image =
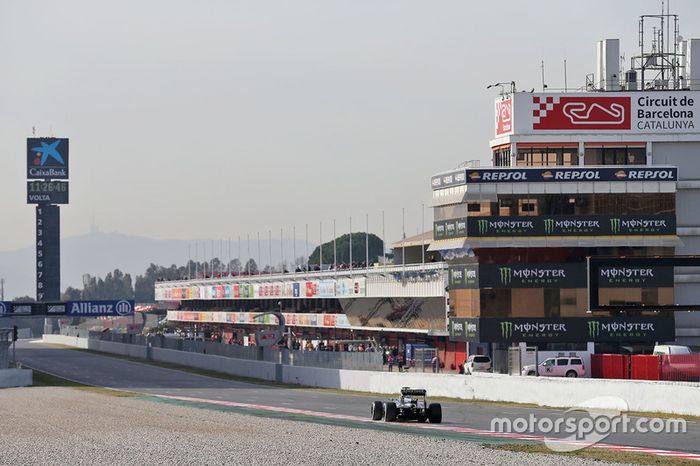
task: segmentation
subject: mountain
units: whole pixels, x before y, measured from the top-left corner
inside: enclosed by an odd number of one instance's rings
[[[195,260],[195,248],[193,240],[160,240],[117,233],[92,232],[84,235],[62,238],[61,249],[61,291],[70,286],[82,289],[82,275],[87,274],[102,277],[117,268],[126,273],[130,273],[134,280],[137,274],[142,274],[151,263],[167,266],[172,264],[185,265],[188,259],[188,245],[190,245],[191,258]],[[0,251],[0,278],[5,278],[5,299],[10,300],[18,296],[35,296],[35,251],[33,247],[12,251]],[[263,266],[269,262],[270,244],[267,240],[260,240],[261,261]],[[206,244],[207,259],[211,258],[211,251],[212,240],[197,240],[199,261],[203,261],[203,244]],[[271,242],[272,250],[272,263],[276,265],[280,262],[281,253],[280,240]],[[292,240],[285,239],[283,244],[285,260],[291,264],[294,247]],[[316,245],[306,245],[303,240],[296,240],[296,256],[303,256],[308,248],[309,253]],[[250,253],[254,260],[258,263],[258,247],[257,240],[251,240]],[[231,240],[231,259],[237,258],[238,253],[238,241]],[[242,262],[246,261],[248,248],[247,241],[243,240],[241,246]],[[228,260],[228,240],[223,241],[221,259]],[[219,256],[220,244],[219,240],[214,240],[214,256]]]

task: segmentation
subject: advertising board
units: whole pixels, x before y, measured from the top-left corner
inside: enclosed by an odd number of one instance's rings
[[[27,145],[26,155],[27,163],[27,179],[69,179],[69,174],[68,166],[69,158],[69,140],[66,138],[27,138]]]
[[[673,317],[591,317],[589,318],[476,318],[472,319],[450,318],[450,339],[454,341],[476,341],[496,343],[529,342],[535,343],[540,342],[644,342],[649,343],[675,340],[675,322]],[[464,329],[469,322],[472,331],[468,332]]]
[[[650,134],[698,133],[700,129],[700,91],[652,91],[648,92],[562,93],[517,93],[512,96],[511,120],[512,134],[581,133],[591,133]],[[497,132],[500,124],[497,116],[495,126]],[[496,105],[501,100],[499,96],[496,100]],[[503,110],[496,108],[497,114]]]

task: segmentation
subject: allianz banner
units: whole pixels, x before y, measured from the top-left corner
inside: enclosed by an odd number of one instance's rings
[[[489,217],[475,216],[434,222],[434,239],[439,240],[464,237],[510,237],[515,236],[550,237],[583,236],[621,236],[676,235],[676,217],[671,214],[653,215],[595,215],[563,216],[509,216]]]
[[[673,317],[601,317],[594,318],[479,318],[476,327],[478,336],[466,336],[452,330],[452,321],[459,323],[457,319],[450,319],[450,338],[456,341],[475,341],[497,343],[528,342],[640,342],[648,343],[675,341],[675,323]]]

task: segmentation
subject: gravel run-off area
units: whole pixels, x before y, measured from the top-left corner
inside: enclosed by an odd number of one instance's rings
[[[261,465],[399,465],[496,464],[545,466],[567,464],[578,465],[602,463],[582,459],[499,451],[462,441],[269,418],[154,402],[146,399],[110,396],[72,388],[37,387],[0,390],[0,465],[56,464],[67,465],[89,464],[112,465],[136,464],[141,465],[230,464]]]

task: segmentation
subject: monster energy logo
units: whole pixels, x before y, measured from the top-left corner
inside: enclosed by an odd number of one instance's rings
[[[512,277],[512,268],[510,267],[501,267],[499,268],[501,284],[506,285],[510,284]]]
[[[488,220],[484,219],[480,219],[477,221],[478,225],[479,233],[482,235],[486,233],[488,230]]]
[[[610,221],[611,229],[612,233],[618,233],[620,232],[621,224],[621,219],[617,218],[612,218],[614,219],[610,219]]]
[[[590,321],[586,324],[588,324],[588,330],[589,338],[594,339],[599,336],[600,332],[600,322],[596,321]]]
[[[501,334],[503,339],[508,339],[512,337],[513,326],[513,322],[506,321],[500,323]]]
[[[555,224],[555,220],[553,219],[545,219],[544,221],[544,225],[546,234],[550,234],[553,232]]]

